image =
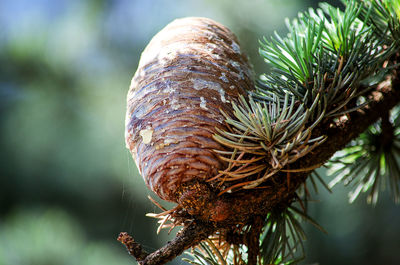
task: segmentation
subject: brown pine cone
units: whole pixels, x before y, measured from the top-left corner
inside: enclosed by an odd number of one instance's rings
[[[163,199],[180,203],[183,195],[208,196],[207,192],[199,191],[206,180],[214,176],[226,166],[213,150],[223,150],[222,146],[212,138],[218,128],[226,130],[225,119],[221,112],[232,113],[232,102],[236,102],[239,95],[246,95],[245,91],[253,88],[252,73],[247,57],[243,53],[234,34],[224,26],[210,19],[190,17],[190,18],[178,19],[169,24],[154,37],[142,53],[138,68],[132,80],[127,99],[126,132],[126,143],[148,187]],[[196,200],[191,203],[197,204]]]

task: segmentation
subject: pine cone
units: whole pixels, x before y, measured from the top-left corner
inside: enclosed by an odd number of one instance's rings
[[[245,95],[247,90],[253,89],[252,72],[247,58],[243,53],[234,34],[221,24],[206,18],[185,18],[173,21],[157,34],[142,53],[138,68],[132,80],[127,99],[126,132],[126,143],[148,187],[164,200],[181,203],[183,194],[189,190],[197,196],[207,196],[208,191],[203,194],[199,185],[215,175],[226,166],[214,151],[224,149],[212,136],[216,133],[216,128],[226,130],[225,119],[221,112],[232,113],[232,102],[237,102],[239,95]]]

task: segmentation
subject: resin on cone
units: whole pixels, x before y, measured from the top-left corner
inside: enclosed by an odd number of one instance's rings
[[[211,137],[216,133],[216,128],[226,130],[222,111],[228,114],[232,113],[232,102],[236,102],[240,96],[253,88],[252,73],[247,57],[242,51],[234,34],[224,26],[210,19],[193,17],[175,20],[153,37],[141,56],[138,68],[132,80],[127,99],[126,132],[126,143],[147,186],[162,199],[179,203],[186,189],[197,196],[208,196],[206,191],[203,195],[199,187],[227,166],[214,151],[225,149]]]

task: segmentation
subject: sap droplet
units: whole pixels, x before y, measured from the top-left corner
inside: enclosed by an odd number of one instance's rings
[[[205,101],[204,97],[200,97],[201,103],[200,102],[200,107],[204,109],[208,109],[206,106],[206,99]]]
[[[144,129],[140,131],[140,135],[142,138],[142,142],[145,144],[149,144],[151,142],[153,131],[153,129]]]
[[[227,102],[229,103],[230,101],[225,98],[225,93],[224,89],[221,88],[217,91],[219,91],[221,100],[223,103],[227,103]]]
[[[178,142],[176,140],[171,138],[166,138],[168,139],[164,139],[164,143],[165,145],[169,145],[173,143],[174,143]]]
[[[220,79],[224,82],[226,83],[230,82],[229,81],[224,72],[223,72],[219,78]]]
[[[173,110],[177,110],[182,106],[178,104],[178,100],[177,98],[173,98],[170,102],[170,104]]]
[[[211,89],[217,90],[221,89],[221,85],[218,83],[201,79],[197,78],[195,79],[191,79],[193,86],[194,89],[197,90],[201,90],[206,88]]]

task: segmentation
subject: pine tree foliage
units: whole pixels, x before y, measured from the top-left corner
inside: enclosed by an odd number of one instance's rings
[[[239,106],[234,105],[234,114],[236,119],[232,119],[226,114],[226,121],[232,128],[232,132],[219,131],[221,135],[216,135],[214,138],[232,149],[232,151],[216,151],[222,155],[229,155],[222,158],[230,163],[226,171],[222,171],[217,177],[224,175],[223,182],[233,182],[239,180],[239,183],[231,186],[222,192],[240,187],[247,188],[254,188],[288,164],[293,162],[305,155],[324,140],[323,136],[312,139],[310,139],[312,129],[317,122],[305,129],[305,124],[309,117],[311,112],[316,108],[318,101],[318,97],[314,100],[313,104],[310,108],[306,108],[302,105],[295,107],[296,100],[292,95],[286,94],[282,102],[276,95],[271,95],[271,101],[267,103],[259,103],[250,98],[248,102],[242,97]],[[240,181],[248,176],[254,177],[256,174],[256,179],[248,181]],[[263,163],[256,163],[261,160]]]
[[[352,100],[360,97],[365,91],[360,84],[369,76],[379,76],[380,71],[387,71],[381,68],[382,63],[396,51],[399,43],[392,41],[389,45],[386,40],[395,33],[396,25],[389,26],[386,22],[386,28],[394,28],[380,33],[373,31],[377,27],[382,28],[381,22],[378,27],[366,23],[374,20],[369,17],[380,10],[376,4],[371,6],[355,1],[348,1],[344,12],[327,4],[322,4],[320,9],[303,12],[293,22],[288,22],[289,33],[284,39],[277,34],[269,42],[266,38],[261,44],[260,54],[273,69],[270,73],[262,75],[255,90],[249,92],[249,100],[241,100],[240,106],[235,106],[234,119],[227,117],[227,123],[232,126],[231,132],[222,132],[214,138],[231,149],[231,152],[224,152],[226,161],[237,161],[218,176],[224,182],[231,181],[225,190],[240,188],[254,188],[287,165],[308,153],[323,141],[323,134],[315,139],[309,139],[312,129],[324,118],[335,117],[355,110],[369,103],[349,104]],[[364,14],[364,20],[360,20],[361,14]],[[240,183],[233,181],[240,179]]]
[[[363,1],[364,7],[360,14],[360,18],[364,20],[367,25],[372,28],[372,32],[379,37],[384,39],[386,45],[391,45],[400,41],[400,27],[399,23],[400,17],[400,2],[396,0],[384,0],[378,1]]]
[[[227,151],[220,151],[221,157],[229,163],[229,167],[211,180],[219,180],[224,189],[221,193],[260,187],[267,180],[279,172],[290,172],[289,165],[310,152],[325,140],[324,134],[311,137],[314,128],[324,119],[336,119],[340,116],[361,108],[370,102],[364,96],[374,84],[381,82],[389,69],[398,66],[388,64],[389,59],[400,49],[400,0],[344,0],[345,10],[341,10],[325,3],[317,9],[312,9],[300,14],[292,21],[286,21],[289,32],[287,36],[281,37],[277,33],[270,39],[264,38],[260,43],[260,54],[272,70],[258,78],[255,90],[251,91],[235,105],[233,115],[225,114],[230,131],[220,131],[214,138],[227,147]],[[376,203],[379,190],[387,184],[395,201],[400,202],[400,167],[398,159],[400,151],[400,113],[397,109],[372,126],[356,140],[335,156],[329,164],[336,176],[328,186],[316,172],[311,173],[309,179],[314,187],[317,179],[329,190],[336,183],[353,184],[355,189],[351,193],[350,201],[354,201],[361,192],[370,191],[368,202]],[[300,218],[315,223],[304,211],[289,205],[287,208],[271,213],[267,216],[260,240],[259,264],[295,264],[301,255],[302,241],[306,238],[300,224]],[[243,264],[246,250],[244,246],[229,246],[228,251],[218,252],[220,248],[211,241],[205,241],[192,253],[193,259],[192,264]],[[297,170],[312,171],[312,168]]]
[[[400,121],[399,108],[395,108],[391,115],[389,113],[384,116],[381,121],[373,125],[356,140],[350,143],[347,148],[339,152],[331,161],[332,173],[337,176],[329,183],[330,187],[342,182],[345,185],[353,185],[353,189],[349,194],[349,201],[353,202],[361,192],[370,192],[367,198],[367,202],[375,205],[378,199],[379,191],[385,189],[385,182],[391,193],[391,196],[396,203],[400,203],[400,165],[398,160],[399,154],[399,129]],[[383,0],[385,1],[368,1],[365,3],[366,7],[360,12],[360,17],[365,20],[365,24],[372,29],[371,32],[381,39],[383,44],[388,47],[393,47],[394,51],[398,50],[400,39],[400,1]],[[375,78],[375,82],[381,81]],[[386,70],[391,69],[390,65]],[[381,70],[385,73],[385,68]]]

